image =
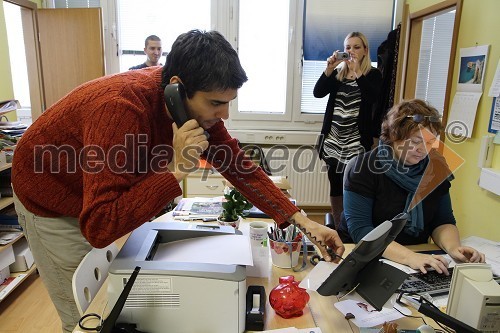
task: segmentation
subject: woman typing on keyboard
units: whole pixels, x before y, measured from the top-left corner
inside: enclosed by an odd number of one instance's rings
[[[443,256],[417,253],[408,249],[405,245],[428,243],[429,237],[457,262],[485,262],[485,256],[473,248],[461,245],[455,218],[453,212],[449,190],[453,176],[443,156],[432,147],[437,146],[437,136],[443,128],[440,115],[436,109],[422,100],[415,99],[402,102],[391,109],[382,123],[382,129],[379,146],[371,151],[357,157],[347,168],[344,186],[344,214],[339,232],[348,232],[356,243],[378,225],[402,212],[407,212],[409,216],[408,222],[403,230],[387,248],[383,255],[387,259],[404,264],[426,273],[429,268],[433,268],[439,273],[448,274],[448,262]]]

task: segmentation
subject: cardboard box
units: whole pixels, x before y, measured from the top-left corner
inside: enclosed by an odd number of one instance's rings
[[[0,253],[0,283],[1,283],[7,278],[10,276],[10,272],[9,265],[15,262],[15,258],[13,248],[11,244],[10,244],[3,247],[1,252]]]
[[[10,265],[10,272],[22,272],[26,271],[31,268],[34,262],[33,256],[29,248],[26,238],[22,238],[13,244],[13,249],[15,257],[15,262]]]
[[[0,269],[0,285],[8,278],[10,277],[10,271],[9,266],[4,267],[6,268]]]

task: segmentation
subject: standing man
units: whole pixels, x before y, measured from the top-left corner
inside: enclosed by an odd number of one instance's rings
[[[102,77],[79,86],[48,109],[31,125],[17,145],[12,168],[12,181],[16,211],[32,251],[38,270],[63,323],[64,332],[71,332],[80,318],[73,296],[71,283],[73,274],[84,256],[94,247],[102,248],[145,223],[182,192],[179,182],[194,170],[201,155],[258,208],[271,217],[283,229],[291,223],[300,228],[321,251],[325,260],[332,261],[343,254],[344,247],[336,231],[312,221],[300,213],[299,208],[292,204],[261,169],[250,160],[238,146],[238,141],[229,135],[223,121],[229,117],[229,103],[237,97],[237,90],[248,80],[236,52],[227,40],[218,32],[193,30],[179,36],[173,44],[164,67],[154,67]],[[184,106],[190,119],[178,128],[164,102],[164,89],[169,84],[182,84],[185,92]],[[327,247],[334,249],[333,253],[327,253]]]
[[[159,62],[162,54],[162,48],[161,39],[155,35],[151,35],[146,38],[144,51],[147,57],[146,62],[129,68],[129,70],[141,69],[152,66],[159,66],[163,65]]]

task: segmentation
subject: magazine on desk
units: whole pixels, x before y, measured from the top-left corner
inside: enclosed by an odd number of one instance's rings
[[[218,217],[222,211],[222,204],[224,200],[223,195],[218,197],[206,198],[205,197],[183,198],[174,209],[172,215],[181,220],[184,216],[186,220],[189,217],[201,219],[203,218]],[[268,218],[270,217],[256,207],[254,206],[246,212],[248,213],[247,217],[254,218]],[[294,204],[296,204],[296,200],[291,198],[289,200]]]
[[[221,195],[220,197],[204,198],[206,197],[183,198],[181,200],[173,210],[172,215],[175,219],[200,219],[213,217],[215,218],[221,214],[222,208],[222,203],[224,199]]]

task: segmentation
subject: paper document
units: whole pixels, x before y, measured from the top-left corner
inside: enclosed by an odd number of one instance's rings
[[[314,328],[298,329],[294,327],[288,327],[290,328],[285,328],[270,330],[263,331],[262,333],[322,333],[321,329],[317,327]]]
[[[491,268],[494,275],[500,276],[500,242],[497,242],[483,238],[474,236],[471,236],[466,238],[461,241],[462,245],[469,246],[474,248],[480,252],[484,253],[486,258],[486,263],[491,265]]]
[[[253,265],[252,252],[249,238],[245,235],[217,235],[213,236],[199,237],[160,244],[154,257],[154,261],[178,262],[201,263],[213,264],[240,265]]]
[[[335,303],[334,306],[343,314],[352,313],[355,317],[352,321],[357,327],[371,327],[383,324],[385,322],[393,321],[403,317],[405,315],[411,315],[411,310],[398,304],[396,300],[397,295],[392,296],[390,300],[385,304],[381,311],[377,311],[360,296],[356,293],[353,293],[346,296],[348,299]]]
[[[322,284],[339,265],[331,262],[319,261],[318,263],[300,283],[298,286],[307,290],[317,291],[317,290]]]
[[[499,59],[494,77],[490,88],[488,94],[489,97],[499,97],[500,95],[500,59]]]
[[[447,132],[456,137],[460,136],[469,138],[471,138],[477,111],[477,107],[482,94],[481,92],[461,92],[457,91],[453,99],[450,112],[447,123]]]

